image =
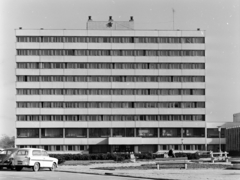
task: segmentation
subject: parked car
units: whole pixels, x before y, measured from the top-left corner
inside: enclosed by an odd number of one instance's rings
[[[58,164],[58,159],[50,157],[49,156],[47,152],[43,149],[31,148],[20,148],[22,149],[18,149],[18,150],[14,157],[13,164],[13,165],[17,171],[21,171],[23,167],[30,168],[34,169],[32,170],[35,171],[39,171],[40,168],[48,168],[52,171],[53,171],[57,168]]]
[[[9,169],[13,169],[14,167],[12,165],[13,160],[14,156],[16,153],[18,149],[19,148],[5,148],[7,149],[2,149],[0,152],[0,168],[1,170],[4,166],[5,167]]]

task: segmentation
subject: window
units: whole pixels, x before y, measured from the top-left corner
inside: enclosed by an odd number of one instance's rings
[[[52,76],[52,81],[55,82],[63,82],[64,81],[64,77],[62,76]]]
[[[157,128],[137,128],[137,136],[140,137],[157,137],[158,136],[157,133]]]
[[[108,128],[93,128],[89,129],[89,137],[92,138],[108,137],[110,137],[110,129]]]
[[[42,154],[41,155],[41,150],[33,150],[32,153],[33,156],[41,156]]]
[[[55,69],[63,69],[64,68],[64,64],[62,63],[52,63],[52,68]]]
[[[205,121],[205,115],[193,115],[193,120],[198,121]]]
[[[111,129],[113,130],[113,137],[125,137],[125,129],[123,128],[115,128]]]
[[[65,131],[65,137],[68,138],[76,138],[74,137],[78,138],[82,138],[87,137],[87,130],[82,128],[66,128]]]
[[[20,138],[39,138],[39,129],[35,128],[28,128],[30,129],[26,128],[17,128],[17,137]]]
[[[48,36],[44,36],[40,39],[42,39],[42,42],[63,42],[63,37],[62,37],[58,36],[60,37],[57,36],[53,37],[55,36],[47,37]]]
[[[72,50],[67,50],[69,51],[65,50],[65,55],[74,55],[75,54],[77,56],[87,56],[88,55],[88,51],[86,50],[74,50],[76,51]]]
[[[24,156],[28,155],[28,150],[18,150],[17,155],[18,156]]]
[[[42,128],[41,131],[41,137],[44,138],[62,138],[63,136],[63,129],[57,128]]]
[[[218,128],[207,128],[207,137],[210,138],[219,138],[219,133]],[[223,128],[221,128],[221,138],[225,138],[225,129]]]
[[[205,129],[203,128],[184,128],[183,131],[184,132],[183,135],[185,137],[205,137]]]
[[[69,43],[83,42],[87,42],[87,37],[76,37],[66,36],[65,38],[64,36],[65,42],[69,42],[67,43],[71,42]]]
[[[28,37],[24,36],[17,36],[17,42],[39,42],[39,37],[37,36],[32,36]]]
[[[51,121],[51,115],[42,115],[42,121]]]
[[[61,115],[53,115],[52,118],[53,121],[63,121],[63,116]]]
[[[160,136],[163,137],[181,137],[181,129],[179,128],[161,128],[160,131]]]

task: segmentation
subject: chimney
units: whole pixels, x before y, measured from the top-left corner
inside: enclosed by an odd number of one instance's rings
[[[109,16],[109,21],[113,21],[112,16]]]
[[[92,21],[91,16],[88,16],[88,21]]]
[[[134,21],[133,16],[130,16],[130,20],[128,21]]]

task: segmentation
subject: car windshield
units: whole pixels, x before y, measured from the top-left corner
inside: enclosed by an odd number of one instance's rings
[[[14,151],[10,150],[4,150],[0,152],[0,154],[7,155],[13,154],[11,153]]]
[[[20,150],[17,152],[17,156],[21,156],[28,155],[28,151],[26,150]]]

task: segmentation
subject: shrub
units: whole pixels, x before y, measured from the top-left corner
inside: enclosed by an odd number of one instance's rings
[[[139,159],[154,159],[157,157],[151,153],[140,153],[142,154],[138,153],[135,153],[135,157],[137,157]]]
[[[58,164],[60,164],[64,162],[65,162],[65,158],[64,158],[63,154],[51,154],[48,156],[55,158],[59,159],[58,160]]]
[[[199,159],[200,157],[198,153],[175,153],[175,156],[178,157],[187,157],[189,159]]]
[[[240,151],[229,151],[228,157],[229,156],[236,156],[240,157]]]

